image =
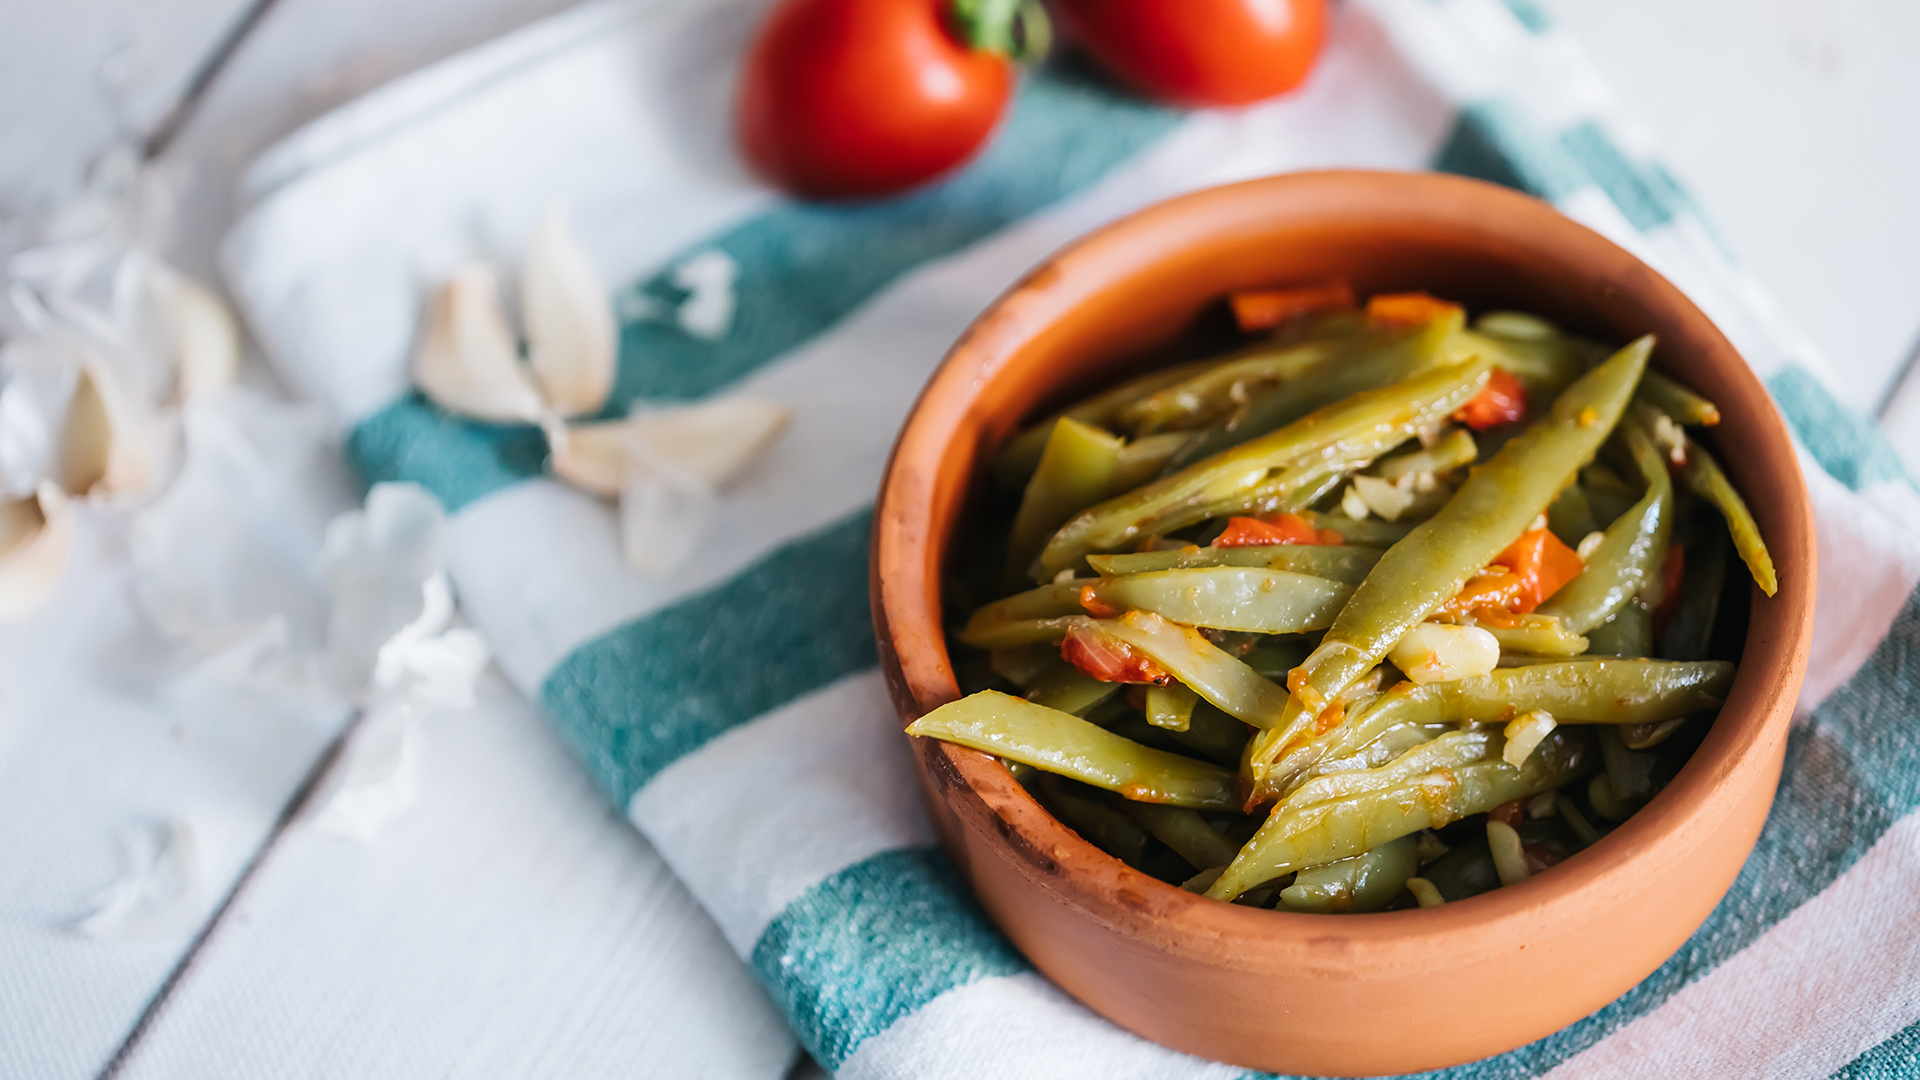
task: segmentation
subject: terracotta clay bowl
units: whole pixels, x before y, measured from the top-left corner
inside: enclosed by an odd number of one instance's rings
[[[871,588],[882,663],[903,723],[960,696],[942,628],[942,573],[994,448],[1025,420],[1150,365],[1219,316],[1221,297],[1235,289],[1346,277],[1360,293],[1423,289],[1482,311],[1495,305],[1533,312],[1606,342],[1657,332],[1656,362],[1719,403],[1725,420],[1707,436],[1753,509],[1779,567],[1780,592],[1770,599],[1754,591],[1744,652],[1730,697],[1692,760],[1654,800],[1592,848],[1519,885],[1434,909],[1347,916],[1277,912],[1211,902],[1126,867],[1050,817],[992,756],[929,739],[913,740],[922,789],[945,848],[992,918],[1038,968],[1089,1007],[1148,1039],[1205,1057],[1275,1071],[1359,1077],[1447,1066],[1510,1050],[1599,1009],[1649,974],[1686,940],[1725,893],[1757,838],[1779,779],[1790,716],[1806,663],[1814,600],[1815,544],[1807,494],[1782,420],[1733,345],[1672,285],[1624,250],[1535,200],[1492,185],[1441,175],[1321,172],[1252,181],[1175,198],[1099,230],[1053,256],[982,314],[937,370],[899,435],[878,504]]]

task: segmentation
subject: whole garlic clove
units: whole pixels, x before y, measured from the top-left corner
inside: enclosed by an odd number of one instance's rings
[[[609,499],[621,494],[629,473],[628,461],[639,461],[717,491],[733,480],[780,435],[791,418],[791,409],[770,400],[747,396],[734,396],[688,406],[640,412],[621,420],[567,426],[564,439],[555,439],[551,457],[554,474],[578,489]]]
[[[491,267],[483,263],[470,263],[457,268],[434,294],[413,353],[412,370],[413,381],[436,403],[453,412],[473,418],[497,422],[537,422],[544,410],[541,399],[518,356],[513,334],[501,310],[497,277]]]
[[[185,275],[171,274],[160,287],[160,304],[172,341],[177,368],[176,397],[182,402],[226,388],[236,382],[241,353],[238,325],[230,309],[214,291]]]
[[[564,209],[556,205],[542,220],[529,241],[522,273],[522,301],[530,364],[541,393],[554,412],[568,418],[597,413],[606,402],[614,380],[616,360],[616,326],[612,301],[605,285],[567,226]]]
[[[92,362],[81,368],[67,412],[56,461],[60,485],[71,495],[118,495],[142,490],[153,480],[155,471],[155,452],[149,435],[136,420],[135,412],[108,369]]]
[[[69,501],[56,484],[42,480],[33,496],[0,504],[0,621],[9,621],[23,617],[38,608],[54,591],[70,560],[73,538],[72,510]]]

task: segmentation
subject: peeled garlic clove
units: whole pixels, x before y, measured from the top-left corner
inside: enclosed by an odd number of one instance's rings
[[[791,418],[792,409],[767,399],[738,395],[684,407],[640,413],[629,418],[639,455],[653,458],[716,489],[727,485],[779,436]]]
[[[94,363],[83,366],[69,403],[57,458],[59,482],[72,495],[116,495],[143,489],[154,476],[154,453],[147,433],[137,424],[133,409],[107,369]]]
[[[1395,521],[1411,506],[1414,500],[1410,490],[1403,490],[1391,482],[1371,476],[1355,476],[1351,489],[1368,509],[1388,521]]]
[[[552,440],[550,460],[554,473],[562,480],[582,491],[605,498],[614,498],[620,494],[631,432],[628,419],[567,426],[564,437]]]
[[[614,381],[616,354],[616,329],[612,301],[606,287],[567,226],[563,209],[556,207],[545,216],[529,241],[522,277],[523,311],[533,375],[548,405],[563,418],[597,413],[605,403]]]
[[[413,381],[435,402],[452,412],[482,420],[501,422],[536,422],[542,414],[542,401],[517,354],[513,334],[500,308],[498,281],[491,266],[472,262],[457,269],[434,294],[414,352],[412,368]]]
[[[40,481],[34,496],[0,504],[0,621],[17,619],[32,612],[50,596],[66,569],[72,549],[73,531],[71,507],[62,490],[50,481]]]
[[[1488,674],[1496,668],[1500,653],[1499,641],[1488,631],[1479,627],[1427,622],[1414,627],[1389,653],[1389,659],[1416,684],[1456,681],[1463,678]]]
[[[239,328],[230,310],[216,293],[193,279],[175,273],[162,289],[161,305],[171,334],[177,367],[177,399],[185,401],[231,386],[236,381],[240,358]]]

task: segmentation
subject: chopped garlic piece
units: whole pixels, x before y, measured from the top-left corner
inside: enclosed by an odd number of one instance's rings
[[[1355,476],[1351,489],[1369,510],[1388,521],[1395,521],[1410,508],[1414,501],[1409,477],[1405,488],[1373,476]]]
[[[1548,526],[1548,520],[1546,514],[1542,513],[1537,515],[1533,522],[1530,525],[1527,531],[1532,532],[1547,528]]]
[[[1556,722],[1550,713],[1543,710],[1532,710],[1509,722],[1504,729],[1506,744],[1503,751],[1503,761],[1517,768],[1523,765],[1539,745],[1556,727]]]
[[[1413,877],[1406,882],[1407,889],[1412,893],[1420,907],[1429,908],[1443,905],[1445,900],[1436,887],[1425,878]]]
[[[1526,880],[1530,876],[1521,839],[1513,827],[1501,821],[1489,821],[1487,827],[1487,837],[1496,871],[1503,886],[1510,886]]]
[[[1427,622],[1415,627],[1389,652],[1389,659],[1416,684],[1456,681],[1467,677],[1487,674],[1497,667],[1500,653],[1499,643],[1492,633],[1479,627]]]
[[[1340,505],[1343,513],[1354,520],[1365,520],[1371,513],[1368,506],[1354,487],[1349,486],[1343,494]]]
[[[1583,561],[1589,560],[1605,538],[1605,534],[1601,531],[1593,531],[1581,539],[1576,548],[1576,552]]]

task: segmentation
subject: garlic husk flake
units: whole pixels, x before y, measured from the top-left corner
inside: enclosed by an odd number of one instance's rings
[[[496,422],[538,422],[545,409],[525,366],[520,361],[511,329],[501,309],[497,276],[490,265],[472,262],[456,269],[434,293],[414,351],[412,373],[414,381],[433,401],[450,411],[472,418]]]
[[[154,436],[137,418],[136,411],[110,371],[100,364],[88,363],[81,368],[68,408],[57,457],[59,481],[67,493],[75,496],[124,494],[143,490],[154,478],[157,464]]]
[[[170,272],[156,284],[157,299],[170,334],[176,367],[176,399],[184,401],[224,389],[236,382],[241,354],[238,325],[230,309],[212,289],[184,275]]]
[[[72,507],[57,484],[42,480],[33,496],[0,504],[0,621],[18,619],[37,609],[54,591],[69,564],[73,541]]]
[[[596,413],[604,406],[614,381],[617,348],[615,315],[608,290],[567,225],[564,208],[556,206],[546,214],[530,239],[522,272],[522,302],[531,371],[547,404],[556,414],[568,418]]]

